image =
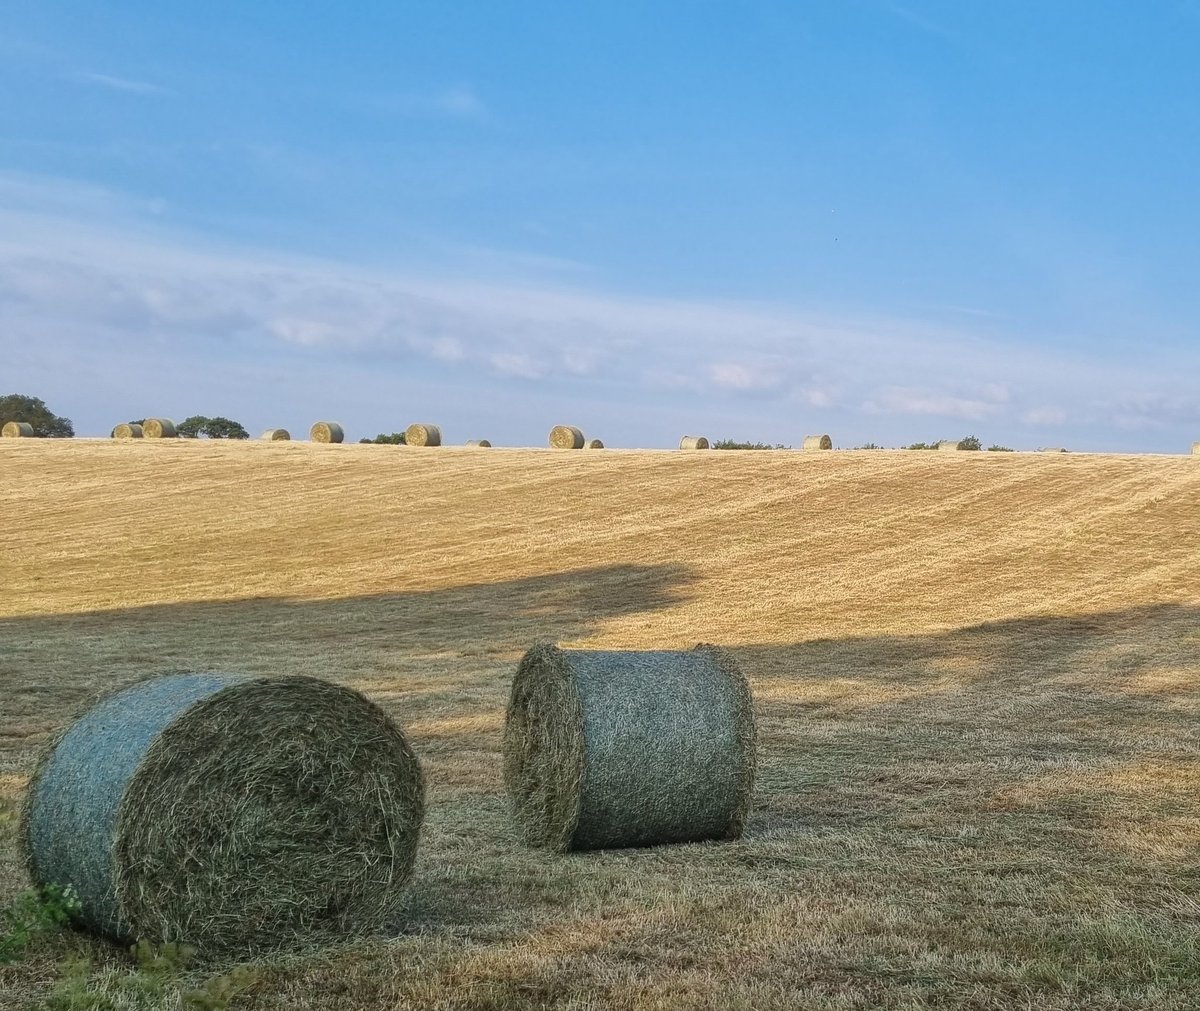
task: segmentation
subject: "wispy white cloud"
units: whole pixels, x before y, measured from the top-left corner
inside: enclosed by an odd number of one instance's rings
[[[460,84],[443,91],[433,98],[432,103],[434,107],[449,115],[461,117],[476,117],[484,115],[487,111],[483,102],[471,87],[464,84]]]
[[[78,72],[71,75],[71,79],[77,83],[104,88],[111,90],[144,95],[167,95],[174,94],[171,90],[163,86],[150,82],[106,74],[89,72]]]
[[[972,398],[928,389],[908,387],[886,387],[863,403],[863,410],[872,414],[918,415],[975,421],[986,419],[997,414],[1001,406],[996,401],[985,396]]]
[[[362,100],[361,105],[380,113],[407,117],[426,118],[486,119],[489,115],[488,107],[474,88],[466,83],[460,83],[438,90],[373,95]]]

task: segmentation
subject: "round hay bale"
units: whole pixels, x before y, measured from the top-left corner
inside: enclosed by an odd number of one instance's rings
[[[822,434],[820,435],[811,435],[803,437],[802,450],[832,450],[833,446],[831,438],[828,434]]]
[[[271,428],[264,431],[261,436],[261,440],[272,441],[291,441],[290,433],[287,429],[279,428]]]
[[[594,438],[586,442],[585,448],[590,449],[605,449],[603,442],[600,439]]]
[[[28,868],[35,883],[70,886],[79,894],[79,925],[123,942],[138,938],[187,942],[206,954],[242,953],[378,930],[394,918],[413,863],[424,810],[421,769],[401,729],[377,706],[353,690],[308,677],[255,678],[219,673],[191,673],[142,681],[106,697],[77,720],[46,750],[29,785],[20,829]]]
[[[314,442],[326,444],[341,444],[344,439],[344,432],[341,425],[335,422],[319,421],[310,427],[310,439]]]
[[[585,444],[584,434],[577,426],[555,425],[549,433],[549,446],[556,449],[582,449]]]
[[[1192,449],[1191,451],[1193,455],[1200,455],[1200,442],[1194,442],[1192,445]]]
[[[679,450],[704,450],[710,448],[709,440],[705,437],[683,436],[680,441],[679,446]]]
[[[437,425],[427,424],[412,424],[405,430],[405,441],[407,445],[419,447],[436,447],[442,444],[442,434],[440,429]]]
[[[34,431],[31,423],[10,421],[5,423],[0,431],[0,437],[13,438],[29,438],[34,437]]]
[[[113,439],[130,439],[143,438],[143,425],[134,423],[126,423],[115,426],[112,431],[111,435]]]
[[[469,447],[484,448],[491,448],[492,446],[489,440],[483,439],[478,440],[470,440],[465,444]]]
[[[143,437],[149,439],[177,438],[177,430],[172,420],[163,418],[146,418],[142,425]]]
[[[690,651],[645,652],[562,650],[551,644],[538,644],[525,655],[514,678],[504,733],[504,778],[514,816],[529,844],[561,851],[738,837],[751,800],[755,762],[755,733],[751,694],[746,680],[728,655],[704,644]]]
[[[937,445],[937,451],[958,451],[959,447],[959,440],[942,440]]]

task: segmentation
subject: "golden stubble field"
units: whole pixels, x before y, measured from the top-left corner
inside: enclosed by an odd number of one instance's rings
[[[209,669],[318,675],[362,689],[403,722],[427,770],[429,811],[407,913],[395,936],[263,963],[256,987],[233,1006],[261,1009],[483,1008],[1196,1008],[1200,996],[1200,459],[1085,455],[474,450],[352,446],[8,440],[0,454],[0,902],[29,887],[16,855],[16,807],[40,746],[93,693],[156,672]],[[759,724],[759,785],[745,838],[734,843],[552,856],[523,848],[508,817],[500,779],[500,721],[518,656],[537,639],[597,648],[679,648],[705,640],[732,647],[753,683]],[[0,970],[0,1006],[40,1008],[64,957],[90,955],[98,987],[122,966],[122,952],[68,934],[40,943],[20,965]]]

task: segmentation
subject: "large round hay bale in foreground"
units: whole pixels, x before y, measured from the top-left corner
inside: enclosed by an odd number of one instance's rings
[[[514,816],[529,843],[560,851],[730,838],[740,835],[750,802],[755,766],[755,733],[751,694],[746,680],[728,655],[707,645],[688,651],[641,652],[566,650],[545,643],[533,647],[521,661],[513,683],[504,732],[504,778]]]
[[[470,440],[465,444],[469,447],[482,448],[491,448],[492,445],[488,439],[480,439],[478,440]]]
[[[590,449],[605,449],[603,442],[597,438],[593,438],[586,442],[585,448]]]
[[[290,433],[287,429],[279,428],[269,428],[262,433],[261,439],[268,441],[291,441]]]
[[[34,437],[34,430],[30,423],[23,422],[9,421],[0,428],[0,437],[13,438],[29,438]]]
[[[832,450],[833,447],[831,437],[827,434],[805,436],[802,445],[803,450]]]
[[[312,442],[328,444],[341,444],[344,439],[344,432],[341,425],[335,422],[319,421],[310,427],[310,438]]]
[[[709,440],[705,437],[701,436],[698,437],[685,435],[680,439],[679,450],[705,450],[710,448]]]
[[[164,418],[146,418],[142,424],[143,437],[149,439],[177,438],[177,433],[176,427],[172,420]]]
[[[959,440],[944,440],[937,443],[937,450],[942,451],[959,451]]]
[[[577,426],[555,425],[549,433],[549,446],[556,449],[582,449],[585,443],[584,434]]]
[[[21,831],[29,871],[36,884],[70,886],[79,894],[79,925],[123,942],[136,938],[187,942],[206,954],[245,953],[378,930],[391,922],[400,906],[402,887],[410,875],[423,816],[423,783],[419,765],[401,730],[382,710],[357,692],[308,677],[253,678],[219,673],[193,673],[142,681],[104,698],[66,730],[44,755],[29,785]]]
[[[439,426],[430,424],[412,424],[405,430],[405,441],[407,445],[419,447],[436,447],[441,445],[442,439],[442,434]]]
[[[111,437],[114,439],[132,439],[143,438],[143,425],[135,423],[126,423],[115,426],[112,430]]]

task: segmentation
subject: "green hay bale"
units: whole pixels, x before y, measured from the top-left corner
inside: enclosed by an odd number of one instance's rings
[[[751,694],[746,680],[728,655],[704,644],[690,651],[645,652],[562,650],[551,644],[537,644],[525,655],[514,678],[504,733],[504,778],[514,816],[529,844],[559,851],[734,838],[741,833],[751,799],[755,764],[755,732]]]
[[[705,450],[710,448],[709,440],[705,437],[683,436],[680,441],[679,450]]]
[[[584,434],[577,426],[555,425],[549,433],[549,446],[556,449],[582,449],[585,443]]]
[[[407,445],[419,447],[433,447],[440,446],[442,442],[442,434],[440,429],[437,425],[425,424],[412,424],[405,430],[405,441]]]
[[[261,440],[272,441],[291,441],[290,433],[287,429],[279,428],[271,428],[264,431],[261,436]]]
[[[590,449],[605,449],[603,442],[600,439],[594,438],[586,442],[585,448]]]
[[[344,432],[341,425],[335,422],[319,421],[310,427],[310,438],[312,442],[327,444],[341,444],[344,439]]]
[[[383,711],[357,692],[308,677],[255,678],[216,673],[171,675],[134,684],[100,701],[66,730],[43,755],[27,791],[21,830],[27,865],[35,883],[74,887],[80,898],[79,924],[124,943],[136,938],[190,943],[206,954],[245,953],[378,930],[395,918],[414,858],[423,814],[423,784],[419,764],[401,731]]]
[[[143,438],[143,425],[134,423],[126,423],[115,426],[112,430],[111,437],[114,439],[130,439]]]
[[[833,447],[831,437],[827,434],[815,435],[805,436],[802,445],[802,450],[832,450]]]
[[[9,421],[0,428],[0,437],[11,438],[29,438],[34,437],[34,431],[31,424],[24,422]]]
[[[149,439],[177,438],[177,430],[172,420],[163,418],[146,418],[142,425],[143,437]]]
[[[491,448],[492,445],[488,439],[481,439],[479,440],[470,440],[465,444],[469,447],[484,448]]]

